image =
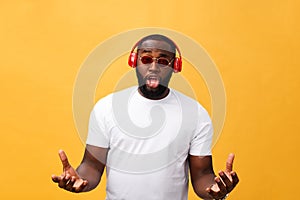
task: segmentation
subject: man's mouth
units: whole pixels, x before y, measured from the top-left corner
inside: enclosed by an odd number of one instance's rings
[[[147,77],[146,80],[146,85],[149,87],[155,89],[153,88],[157,88],[160,82],[158,77],[157,76],[153,76],[151,75]]]

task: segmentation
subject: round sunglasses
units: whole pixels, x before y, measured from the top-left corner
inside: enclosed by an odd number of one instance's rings
[[[168,66],[172,63],[173,59],[170,61],[166,58],[161,57],[157,58],[155,58],[150,56],[144,55],[146,56],[140,56],[139,58],[143,64],[152,64],[150,63],[155,62],[159,64],[163,67],[167,67]]]

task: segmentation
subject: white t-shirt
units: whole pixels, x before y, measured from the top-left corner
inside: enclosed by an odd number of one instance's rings
[[[213,132],[212,124],[209,116],[205,109],[196,101],[172,89],[166,97],[160,100],[150,100],[140,95],[136,87],[132,87],[109,95],[98,101],[91,113],[88,133],[87,144],[105,148],[109,148],[106,166],[107,177],[106,200],[186,200],[188,191],[188,167],[187,158],[189,154],[201,156],[211,155],[211,143]]]

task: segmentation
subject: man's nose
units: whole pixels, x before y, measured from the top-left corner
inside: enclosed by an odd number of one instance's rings
[[[159,65],[155,59],[150,65],[149,67],[149,71],[159,71],[160,69]]]

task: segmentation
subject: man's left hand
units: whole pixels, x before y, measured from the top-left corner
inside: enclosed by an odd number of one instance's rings
[[[238,183],[239,181],[239,179],[236,173],[237,172],[232,171],[233,167],[234,154],[231,153],[228,157],[226,164],[226,167],[225,171],[219,171],[219,176],[214,178],[216,183],[211,186],[211,187],[206,189],[206,190],[212,198],[216,199],[220,199],[224,198],[227,194],[231,192]]]

